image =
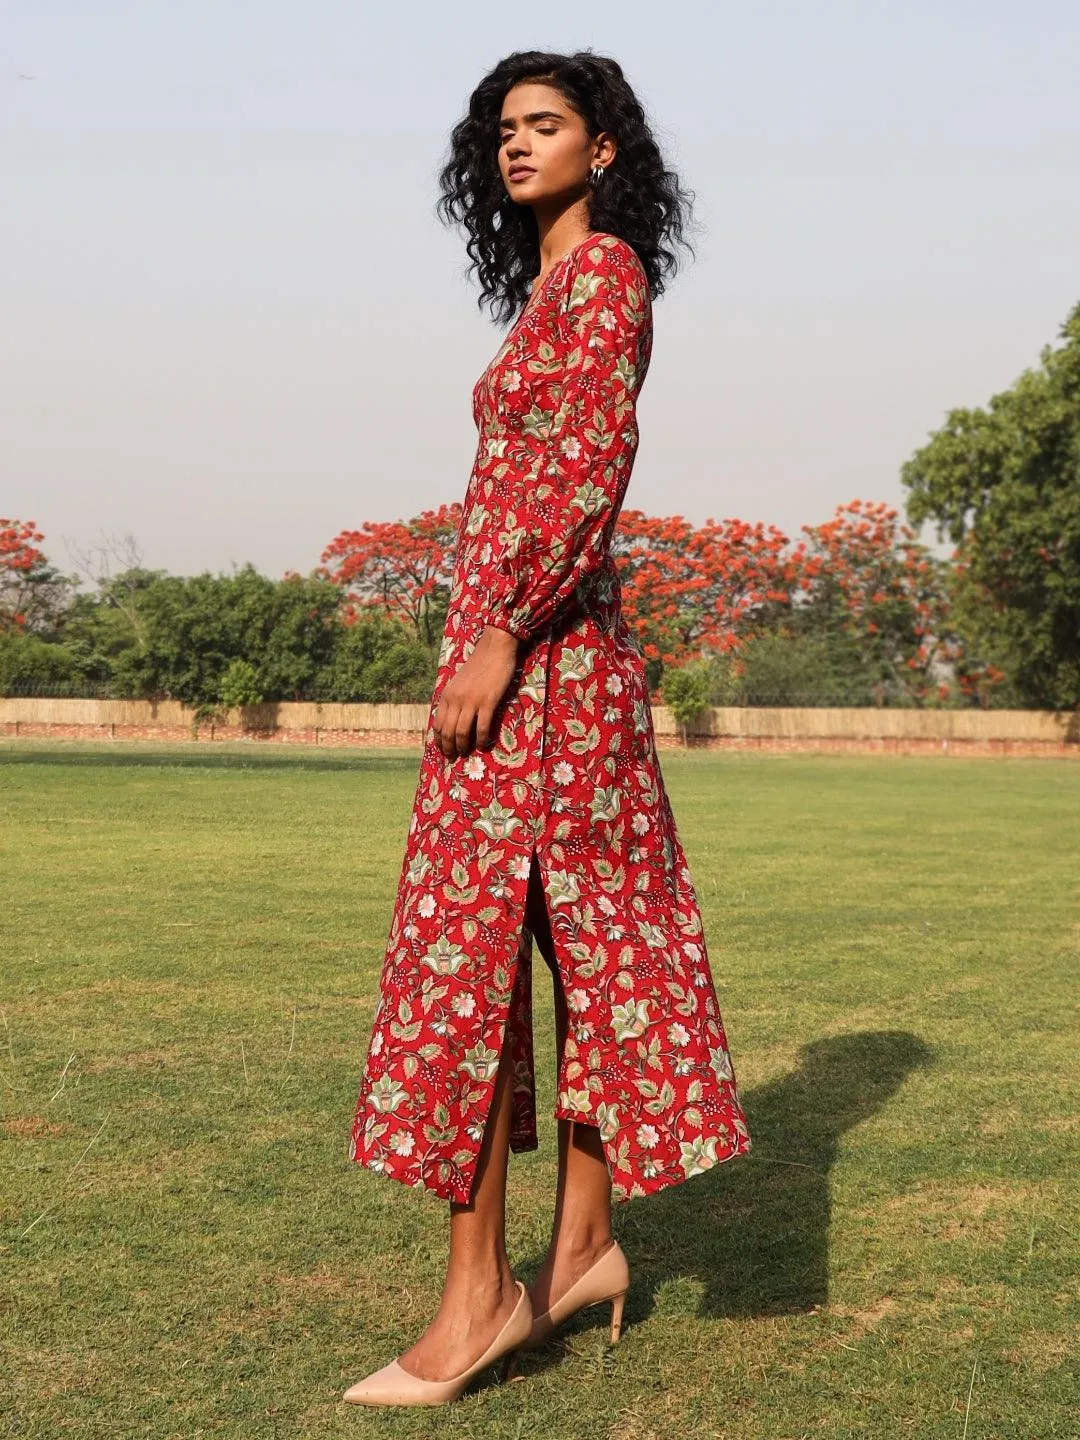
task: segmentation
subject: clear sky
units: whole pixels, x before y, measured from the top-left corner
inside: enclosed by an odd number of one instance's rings
[[[131,532],[147,565],[185,574],[251,561],[267,574],[309,570],[338,531],[462,498],[475,445],[469,394],[502,334],[477,307],[461,238],[434,218],[435,176],[470,91],[489,67],[515,48],[592,49],[618,58],[697,204],[696,256],[656,305],[654,360],[639,403],[641,443],[627,504],[657,514],[761,520],[794,535],[855,496],[903,505],[899,466],[956,405],[981,404],[1034,363],[1080,296],[1080,7],[1075,0],[769,0],[684,4],[396,5],[354,0],[0,0],[0,514],[37,520],[55,563],[72,569],[69,549]]]

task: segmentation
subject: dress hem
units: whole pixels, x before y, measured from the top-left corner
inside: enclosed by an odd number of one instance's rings
[[[749,1134],[738,1134],[734,1143],[724,1154],[717,1154],[716,1159],[682,1174],[670,1171],[660,1173],[648,1180],[635,1180],[628,1190],[612,1177],[612,1202],[618,1204],[649,1196],[707,1173],[730,1161],[750,1152],[754,1146]],[[410,1189],[424,1190],[438,1198],[458,1204],[468,1204],[471,1196],[471,1174],[469,1187],[428,1182],[413,1164],[402,1168],[386,1163],[384,1157],[369,1157],[351,1150],[348,1159],[373,1173],[405,1185]],[[511,1153],[526,1153],[540,1149],[538,1138],[535,1142],[511,1144]],[[610,1160],[607,1167],[611,1174]]]

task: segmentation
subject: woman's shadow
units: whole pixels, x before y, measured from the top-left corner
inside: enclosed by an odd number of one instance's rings
[[[753,1317],[808,1312],[828,1300],[828,1240],[831,1206],[829,1174],[843,1133],[869,1118],[895,1095],[910,1072],[931,1062],[930,1048],[912,1033],[881,1031],[837,1035],[812,1042],[801,1050],[799,1068],[742,1096],[754,1147],[748,1154],[652,1196],[615,1208],[617,1234],[629,1257],[633,1277],[626,1316],[630,1324],[652,1313],[658,1292],[668,1283],[689,1282],[698,1296],[697,1313],[710,1316]],[[600,1308],[581,1313],[560,1332],[562,1338],[603,1323]],[[556,1341],[547,1353],[552,1360],[559,1349]]]
[[[837,1035],[812,1042],[802,1049],[798,1068],[742,1097],[752,1138],[752,1151],[704,1174],[626,1207],[619,1229],[637,1282],[630,1294],[629,1319],[640,1318],[652,1310],[656,1293],[663,1283],[686,1278],[702,1287],[698,1313],[714,1316],[741,1317],[802,1313],[828,1300],[828,1238],[831,1210],[830,1175],[842,1134],[872,1116],[896,1094],[910,1072],[931,1062],[931,1049],[912,1033],[879,1031]]]

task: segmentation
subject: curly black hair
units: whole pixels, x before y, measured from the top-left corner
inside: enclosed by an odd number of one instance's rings
[[[685,234],[694,197],[665,163],[640,104],[617,61],[586,50],[568,55],[541,51],[514,52],[499,62],[481,81],[470,96],[467,114],[452,129],[448,157],[439,172],[440,195],[435,212],[447,224],[461,224],[467,233],[468,273],[476,272],[481,288],[478,307],[487,304],[495,321],[510,321],[529,297],[531,282],[540,270],[539,232],[531,206],[516,203],[507,193],[498,163],[499,125],[504,97],[515,84],[531,80],[551,85],[582,118],[591,137],[604,130],[614,135],[618,149],[601,182],[589,195],[589,227],[619,236],[633,248],[643,264],[652,298],[662,293],[667,279],[679,265],[672,241],[694,252]]]

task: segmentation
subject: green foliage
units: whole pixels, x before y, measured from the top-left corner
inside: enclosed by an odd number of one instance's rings
[[[145,698],[168,697],[192,704],[224,702],[223,680],[235,660],[246,660],[256,672],[255,688],[268,699],[300,699],[332,652],[334,619],[340,594],[327,580],[295,578],[275,583],[247,564],[232,575],[157,578],[140,594],[136,607],[138,634],[114,659],[115,681],[124,694]]]
[[[0,695],[35,694],[62,695],[78,683],[78,667],[76,658],[68,646],[48,642],[38,635],[16,631],[0,631]]]
[[[671,680],[685,669],[704,680],[708,706],[795,707],[901,705],[912,703],[900,689],[891,689],[875,675],[858,637],[842,627],[831,630],[806,623],[749,637],[737,651],[720,656],[710,656],[678,670],[665,672],[664,695]],[[694,679],[695,693],[700,682]]]
[[[341,588],[322,577],[291,576],[275,583],[248,565],[230,575],[184,577],[133,569],[109,580],[96,593],[73,596],[56,643],[18,632],[0,634],[0,692],[7,694],[95,694],[121,698],[178,699],[193,707],[197,725],[231,708],[268,701],[310,700],[423,702],[430,698],[436,676],[437,650],[420,639],[414,628],[372,606],[351,624],[343,613]]]
[[[401,621],[374,608],[365,611],[353,624],[337,628],[332,656],[316,678],[314,697],[323,701],[421,703],[430,699],[436,675],[437,654],[416,636],[416,632]]]
[[[232,661],[222,679],[220,690],[221,705],[228,709],[258,704],[263,701],[264,696],[260,687],[258,674],[254,666],[244,659],[237,658]]]
[[[715,662],[714,670],[713,703],[741,706],[863,706],[883,703],[882,687],[867,663],[858,639],[844,628],[815,623],[751,637],[735,656]]]
[[[665,669],[662,682],[662,695],[664,702],[671,710],[686,745],[689,731],[705,714],[711,703],[710,696],[712,669],[708,661],[698,660],[678,667]]]
[[[1062,346],[1042,350],[1040,369],[1024,371],[1012,388],[992,397],[986,409],[953,409],[942,428],[903,466],[902,477],[909,490],[908,513],[915,525],[931,517],[958,547],[954,592],[955,623],[971,649],[1004,672],[1021,704],[1067,708],[1080,705],[1080,308],[1077,304],[1061,329]]]

